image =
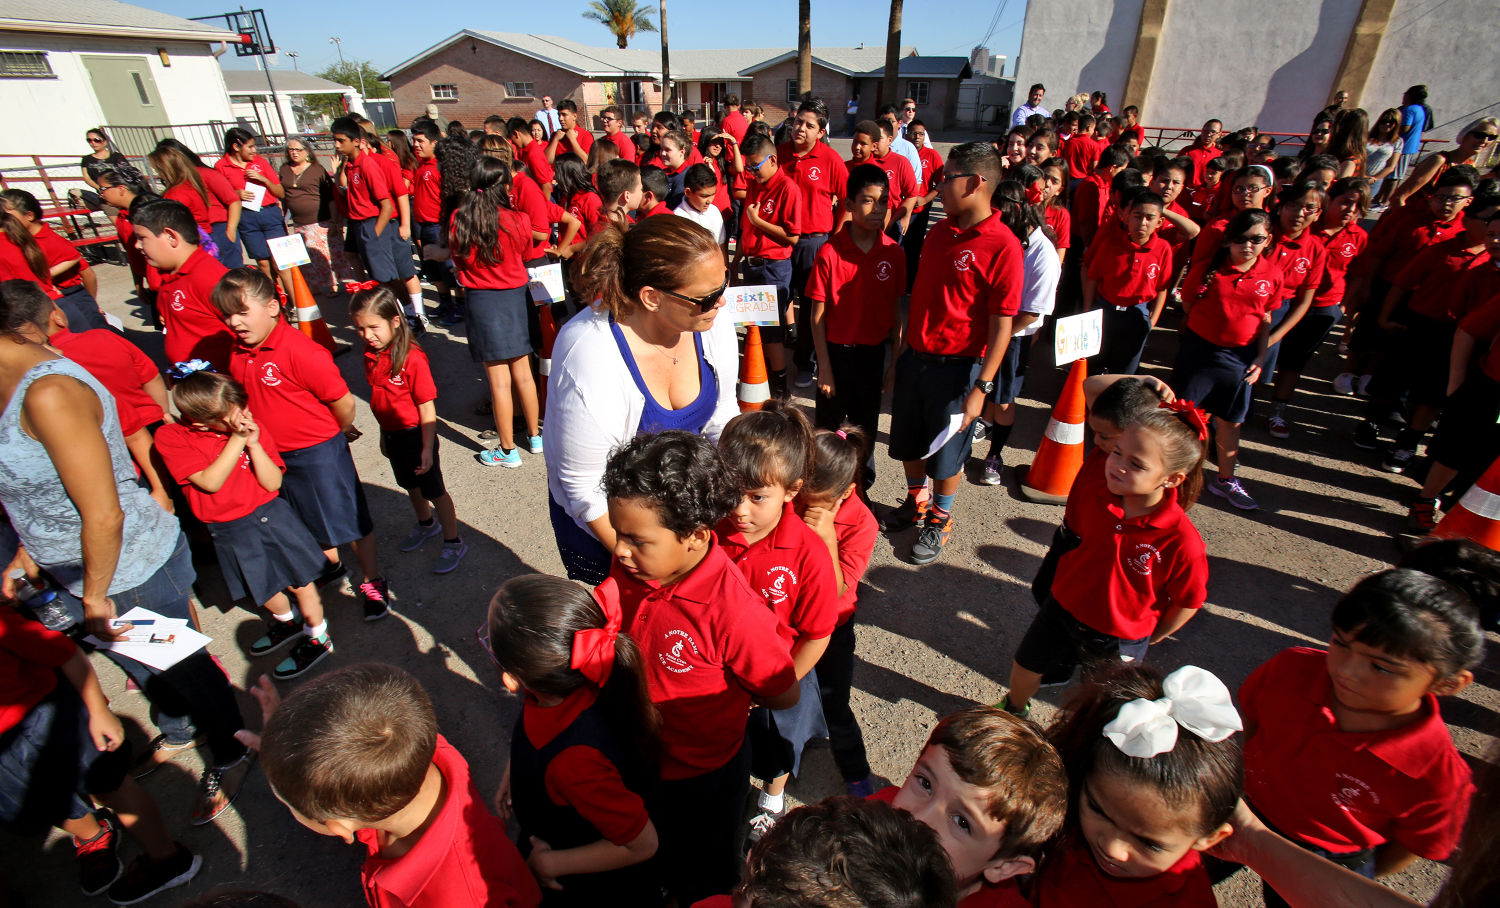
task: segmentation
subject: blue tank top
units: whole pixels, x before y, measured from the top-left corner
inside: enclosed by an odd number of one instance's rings
[[[643,380],[628,344],[615,320],[611,317],[610,330],[637,388],[644,394],[645,402],[636,434],[648,434],[677,428],[700,435],[715,410],[718,397],[717,379],[703,355],[701,334],[694,333],[695,352],[699,366],[700,391],[697,397],[684,407],[675,410],[664,407],[656,401]]]

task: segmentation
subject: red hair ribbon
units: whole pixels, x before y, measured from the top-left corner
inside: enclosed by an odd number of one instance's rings
[[[608,578],[593,591],[593,595],[603,611],[606,621],[604,628],[591,628],[576,632],[573,640],[570,666],[581,673],[596,686],[602,688],[607,681],[614,665],[616,639],[621,629],[622,615],[617,581],[612,578]]]
[[[1188,424],[1195,429],[1199,442],[1208,441],[1208,414],[1197,406],[1193,401],[1179,399],[1169,403],[1164,402],[1160,404],[1159,408],[1171,411],[1184,418]]]
[[[1025,197],[1028,204],[1035,205],[1040,204],[1043,200],[1044,187],[1040,181],[1026,188]]]
[[[368,290],[373,290],[381,285],[378,281],[371,280],[362,282],[354,281],[344,281],[345,292],[352,293]]]

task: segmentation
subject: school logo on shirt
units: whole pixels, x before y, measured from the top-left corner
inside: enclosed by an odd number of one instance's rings
[[[1363,809],[1360,802],[1378,807],[1380,800],[1379,795],[1363,780],[1343,772],[1335,772],[1334,777],[1334,786],[1331,796],[1336,806],[1346,811],[1355,811]]]
[[[275,387],[282,383],[279,366],[273,362],[269,362],[262,365],[261,376],[262,383],[269,387]]]
[[[1143,577],[1151,576],[1153,566],[1161,561],[1161,556],[1158,549],[1149,544],[1140,543],[1135,545],[1132,552],[1125,560],[1130,570]]]
[[[954,268],[959,271],[969,271],[974,264],[974,255],[973,251],[967,249],[962,251],[954,261]]]
[[[778,565],[768,570],[769,585],[761,589],[762,596],[774,607],[784,604],[791,594],[791,590],[797,586],[798,581],[794,570],[787,566]]]
[[[877,266],[875,274],[878,280],[883,282],[889,280],[892,275],[891,264],[887,261],[882,261]]]
[[[760,205],[759,209],[762,217],[768,219],[774,215],[777,201],[773,198],[766,198]]]
[[[1303,258],[1296,258],[1291,264],[1291,271],[1296,275],[1301,276],[1306,275],[1309,267],[1308,261]]]
[[[1351,242],[1342,243],[1338,248],[1338,252],[1341,257],[1347,259],[1352,259],[1356,254],[1355,244]]]
[[[403,387],[407,384],[405,383],[404,372],[392,376],[387,373],[386,379],[388,384],[397,387]]]
[[[1271,281],[1262,279],[1256,281],[1252,287],[1252,291],[1257,297],[1264,298],[1269,297],[1271,290]]]
[[[812,182],[816,182],[820,180],[821,174],[820,166],[814,165],[808,168],[806,172],[808,180]]]
[[[1160,272],[1160,268],[1158,264],[1152,261],[1147,267],[1146,272],[1148,280],[1156,280]]]
[[[172,310],[179,312],[184,310],[185,294],[183,290],[177,289],[172,291],[172,296],[169,305]]]
[[[353,168],[349,168],[349,181],[352,186],[358,186],[362,184],[362,173],[357,169]]]
[[[666,651],[656,653],[664,668],[671,672],[681,674],[691,671],[693,666],[689,660],[690,656],[699,655],[699,650],[694,640],[685,630],[672,630],[665,633]]]

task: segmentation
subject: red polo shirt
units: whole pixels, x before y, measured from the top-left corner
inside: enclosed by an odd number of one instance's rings
[[[436,158],[421,161],[413,177],[414,185],[413,199],[414,203],[413,216],[417,222],[435,224],[441,220],[441,173]]]
[[[1409,223],[1398,228],[1384,231],[1377,230],[1366,249],[1365,256],[1378,267],[1378,276],[1389,282],[1394,282],[1401,271],[1425,248],[1439,243],[1463,232],[1462,216],[1456,217],[1450,221],[1439,221],[1428,211],[1424,211],[1419,215],[1413,216]]]
[[[807,234],[831,233],[834,226],[833,209],[846,196],[847,170],[837,152],[826,143],[819,140],[809,152],[799,155],[791,142],[778,146],[776,154],[778,166],[796,186],[802,196],[805,229]]]
[[[1469,314],[1476,311],[1487,301],[1500,293],[1500,261],[1492,258],[1482,267],[1470,270],[1465,273],[1458,287],[1457,300],[1453,308],[1457,320],[1462,321]]]
[[[1087,224],[1095,233],[1104,222],[1105,206],[1108,200],[1108,186],[1098,174],[1090,173],[1074,189],[1071,211],[1071,219],[1076,245],[1084,245],[1093,239],[1092,233],[1086,234],[1082,228]]]
[[[218,171],[209,167],[198,167],[197,171],[205,186],[207,193],[207,204],[208,218],[211,223],[227,222],[229,206],[242,201],[233,185]]]
[[[610,575],[619,584],[624,626],[643,652],[649,693],[661,712],[662,778],[672,780],[695,777],[722,767],[737,753],[742,743],[752,696],[773,698],[797,683],[792,660],[774,615],[715,541],[704,560],[686,576],[665,588],[653,581],[638,581],[615,560]]]
[[[525,264],[530,258],[532,247],[531,222],[525,214],[511,209],[499,208],[498,248],[499,260],[491,265],[480,261],[474,249],[465,255],[454,254],[452,259],[456,278],[462,287],[473,289],[511,289],[525,286],[529,280]],[[450,248],[456,248],[450,236]]]
[[[753,590],[759,593],[789,633],[792,644],[827,638],[838,625],[837,589],[835,585],[832,564],[826,544],[795,512],[788,502],[776,527],[764,538],[751,545],[734,527],[732,518],[725,518],[716,529],[715,534],[723,552],[738,566]]]
[[[246,172],[252,169],[264,176],[270,185],[280,185],[279,176],[266,159],[258,155],[243,168],[224,155],[215,163],[214,169],[228,184],[235,192],[238,199],[238,193],[246,188],[248,182]],[[262,208],[279,206],[279,200],[267,190],[262,201]]]
[[[1425,694],[1420,711],[1403,727],[1377,732],[1341,731],[1334,710],[1337,695],[1330,679],[1325,651],[1296,646],[1282,651],[1255,670],[1241,686],[1238,697],[1248,736],[1244,743],[1245,797],[1265,820],[1291,839],[1336,852],[1350,852],[1394,842],[1418,855],[1437,861],[1446,860],[1458,843],[1473,788],[1468,767],[1454,745],[1433,694]]]
[[[1019,310],[1023,277],[1023,254],[1018,239],[995,213],[969,229],[959,229],[951,216],[931,227],[924,245],[910,302],[906,339],[913,349],[926,354],[982,357],[988,340],[990,316],[1014,316]]]
[[[1059,155],[1068,164],[1070,176],[1081,179],[1091,174],[1105,145],[1106,144],[1094,137],[1080,134],[1074,136],[1063,145]]]
[[[0,734],[7,733],[22,721],[30,710],[44,699],[56,687],[59,675],[56,670],[69,661],[77,647],[69,637],[47,628],[11,607],[0,607]]]
[[[1500,335],[1500,294],[1492,297],[1462,319],[1459,324],[1460,329],[1479,340],[1489,344],[1488,350],[1483,355],[1481,366],[1485,375],[1495,381],[1500,382],[1500,344],[1494,343],[1496,337]]]
[[[199,426],[168,422],[156,432],[154,442],[171,476],[184,490],[193,514],[204,523],[223,523],[249,515],[257,508],[276,498],[278,493],[262,486],[255,473],[248,451],[242,449],[236,464],[218,491],[209,493],[193,485],[189,477],[209,467],[224,450],[230,436]],[[273,462],[284,471],[285,466],[268,429],[263,424],[258,442]]]
[[[1423,249],[1397,276],[1393,285],[1412,292],[1407,304],[1412,311],[1428,318],[1455,323],[1467,313],[1460,308],[1462,302],[1460,287],[1468,273],[1483,269],[1493,270],[1488,253],[1483,246],[1470,250],[1464,233]]]
[[[391,360],[389,350],[375,351],[367,348],[364,357],[364,366],[366,378],[371,388],[370,406],[382,430],[393,432],[420,426],[419,404],[436,400],[437,394],[427,355],[418,345],[412,344],[401,369],[397,375],[391,376]]]
[[[922,165],[922,172],[918,177],[918,190],[920,195],[924,196],[938,188],[942,180],[944,165],[944,159],[929,145],[924,145],[918,149],[918,155]],[[927,209],[927,204],[920,204],[913,210],[919,212]]]
[[[732,135],[737,143],[743,142],[749,126],[749,120],[736,109],[732,109],[721,118],[721,128]]]
[[[1296,239],[1277,237],[1270,247],[1269,253],[1283,274],[1284,281],[1282,291],[1287,298],[1309,290],[1314,290],[1321,284],[1326,266],[1327,250],[1322,240],[1311,230],[1306,230]]]
[[[1162,615],[1173,608],[1200,608],[1205,601],[1208,570],[1206,550],[1198,532],[1177,502],[1176,489],[1168,489],[1162,503],[1147,515],[1125,518],[1121,499],[1101,484],[1092,495],[1069,499],[1064,522],[1082,538],[1081,546],[1061,556],[1052,589],[1053,597],[1074,617],[1096,630],[1127,640],[1150,636]]]
[[[906,289],[906,262],[904,249],[887,235],[879,234],[869,252],[859,250],[847,225],[819,249],[804,293],[808,299],[823,302],[826,339],[829,344],[879,345],[889,338],[895,322],[898,300]]]
[[[527,174],[539,184],[544,184],[552,182],[554,178],[554,172],[552,166],[546,159],[545,152],[547,147],[545,143],[534,140],[525,146],[521,154],[521,158],[527,169]]]
[[[857,608],[858,585],[866,571],[873,556],[873,549],[879,534],[878,523],[869,508],[858,495],[851,495],[843,501],[834,517],[834,528],[838,546],[838,560],[845,592],[838,597],[838,625],[842,626],[852,617]]]
[[[1229,220],[1227,217],[1215,217],[1208,221],[1200,231],[1194,242],[1190,262],[1190,269],[1195,269],[1201,264],[1210,261],[1219,247]]]
[[[1052,230],[1056,238],[1053,243],[1054,247],[1060,251],[1072,247],[1072,218],[1068,209],[1060,205],[1048,205],[1043,211],[1045,222]]]
[[[163,191],[162,195],[164,199],[177,201],[185,205],[189,210],[197,226],[206,231],[210,231],[212,224],[210,217],[208,205],[204,198],[190,182],[185,181],[170,187]]]
[[[329,351],[279,319],[272,331],[258,347],[235,344],[228,372],[247,389],[250,409],[260,425],[272,429],[282,451],[297,451],[325,441],[340,433],[341,428],[328,406],[350,392]]]
[[[71,288],[82,284],[82,273],[89,268],[88,263],[82,259],[78,249],[46,225],[42,223],[33,238],[41,249],[50,268],[66,262],[74,263],[73,267],[52,277],[54,285],[59,288]]]
[[[587,239],[609,224],[608,218],[604,216],[602,200],[597,192],[585,191],[572,196],[567,203],[567,211],[580,221],[580,230],[575,234],[573,245],[583,244]]]
[[[1188,180],[1189,186],[1198,186],[1202,183],[1207,163],[1212,160],[1222,155],[1222,150],[1215,146],[1205,147],[1196,144],[1183,152],[1182,156],[1192,162],[1192,171],[1189,175]]]
[[[1341,304],[1345,293],[1347,272],[1351,264],[1367,245],[1369,237],[1366,231],[1356,223],[1352,223],[1329,235],[1322,235],[1326,253],[1324,277],[1314,298],[1314,307],[1320,308]]]
[[[907,199],[919,194],[918,181],[909,161],[903,154],[888,153],[883,157],[873,155],[871,162],[885,171],[889,182],[889,208],[894,209],[898,207]]]
[[[535,908],[542,901],[539,886],[502,824],[491,812],[470,777],[469,768],[462,755],[439,734],[432,763],[444,777],[443,801],[418,839],[404,854],[391,858],[381,857],[378,832],[364,828],[355,835],[369,850],[361,874],[366,901],[371,908],[481,908]]]
[[[379,155],[363,151],[354,160],[347,163],[345,169],[347,188],[347,212],[351,220],[364,220],[378,217],[380,213],[380,200],[389,198],[394,206],[395,193],[385,169],[379,162]]]
[[[540,185],[527,174],[516,174],[512,183],[511,202],[514,209],[529,220],[531,228],[523,233],[528,246],[523,259],[529,261],[542,257],[550,246],[552,225],[561,221],[564,210],[542,193]],[[534,238],[534,232],[543,232],[547,236],[539,240]]]
[[[1209,218],[1211,209],[1217,190],[1217,186],[1199,185],[1185,190],[1188,198],[1188,206],[1192,219],[1200,225],[1204,224]]]
[[[1171,868],[1154,876],[1129,878],[1112,876],[1102,871],[1087,844],[1077,841],[1076,837],[1046,863],[1032,887],[1031,899],[1036,908],[1077,908],[1081,906],[1122,908],[1218,908],[1211,881],[1198,851],[1191,850]]]
[[[776,260],[790,259],[793,245],[781,245],[770,240],[750,222],[748,211],[753,205],[761,219],[783,228],[790,234],[800,236],[805,232],[803,195],[795,184],[783,173],[779,171],[764,184],[753,180],[748,184],[740,236],[740,250],[744,255]]]
[[[1185,262],[1185,258],[1181,258],[1191,241],[1183,236],[1181,230],[1177,225],[1163,217],[1157,230],[1156,235],[1167,242],[1173,251],[1174,265],[1180,262]],[[1190,213],[1180,204],[1181,195],[1168,204],[1166,210],[1174,213],[1185,219],[1191,219]]]
[[[142,428],[164,420],[164,413],[158,402],[145,392],[144,386],[160,375],[156,364],[140,349],[121,335],[106,329],[94,329],[75,333],[68,330],[59,331],[49,339],[49,344],[80,365],[103,384],[115,399],[123,435],[128,436]]]
[[[639,156],[634,143],[630,136],[621,131],[613,134],[606,133],[605,137],[613,143],[619,150],[619,158],[635,164],[638,160]]]
[[[1184,284],[1184,296],[1194,299],[1185,326],[1201,337],[1221,347],[1241,347],[1253,341],[1268,315],[1285,297],[1282,271],[1262,253],[1247,272],[1238,272],[1228,266],[1208,275],[1209,262],[1205,261],[1194,267]]]
[[[175,272],[163,273],[158,298],[158,308],[165,326],[165,353],[169,363],[183,362],[196,358],[206,359],[221,373],[228,367],[230,349],[235,339],[211,302],[212,290],[228,269],[199,247]]]
[[[1104,230],[1089,250],[1087,277],[1097,282],[1099,303],[1117,306],[1131,306],[1151,301],[1170,286],[1175,275],[1172,266],[1172,247],[1167,241],[1154,234],[1142,246],[1132,242],[1124,230]]]

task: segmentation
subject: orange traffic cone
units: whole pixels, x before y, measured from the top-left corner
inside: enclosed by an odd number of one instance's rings
[[[299,267],[289,269],[292,275],[297,321],[301,331],[334,354],[343,352],[332,337],[310,290],[303,277]]]
[[[539,412],[545,417],[550,369],[550,363],[557,334],[557,328],[549,305],[544,305],[539,308],[538,313],[542,336],[542,346],[539,356],[538,372],[540,379],[538,390]]]
[[[1084,427],[1086,416],[1086,401],[1083,386],[1087,373],[1085,359],[1075,361],[1052,414],[1032,464],[1021,473],[1020,492],[1028,501],[1047,504],[1064,504],[1072,483],[1084,460]]]
[[[1458,502],[1441,520],[1430,536],[1436,539],[1466,538],[1493,550],[1500,550],[1500,459],[1497,459],[1485,472],[1476,484],[1461,496]]]
[[[768,379],[761,337],[757,326],[751,325],[747,329],[744,352],[742,359],[738,392],[739,407],[742,412],[760,410],[770,398]]]

